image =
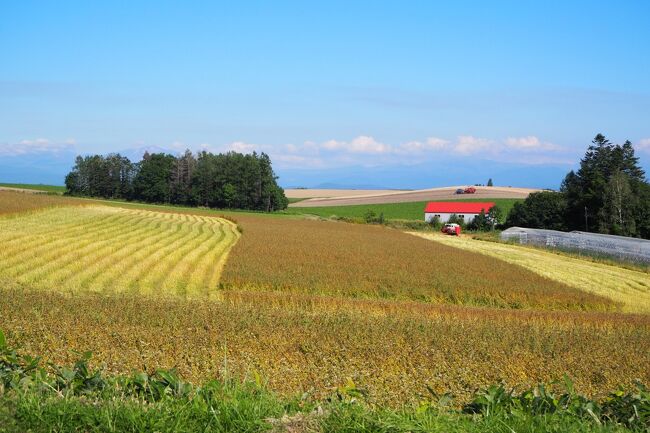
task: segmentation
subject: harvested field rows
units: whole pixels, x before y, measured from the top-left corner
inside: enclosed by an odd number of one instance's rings
[[[75,292],[85,291],[172,294],[192,297],[214,295],[228,251],[239,235],[233,223],[222,218],[124,209],[104,206],[86,206],[81,207],[56,208],[3,220],[0,229],[0,277],[17,282],[27,287]]]
[[[431,233],[411,232],[411,234],[454,247],[498,258],[501,260],[521,266],[547,278],[562,282],[572,287],[591,293],[608,298],[623,305],[624,311],[633,312],[650,312],[650,274],[611,265],[603,264],[557,254],[539,249],[502,243],[475,240],[465,236],[458,238]]]
[[[379,298],[511,308],[529,308],[553,310],[603,310],[617,308],[609,299],[580,291],[522,268],[485,255],[465,251],[420,239],[387,227],[287,218],[264,218],[243,214],[236,218],[244,229],[244,234],[231,253],[223,274],[222,283],[225,288],[237,290],[276,291],[362,298]]]

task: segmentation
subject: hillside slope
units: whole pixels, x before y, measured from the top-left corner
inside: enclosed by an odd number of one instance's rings
[[[383,191],[361,195],[353,195],[318,198],[318,195],[312,195],[312,198],[293,203],[288,206],[293,207],[315,207],[395,203],[423,201],[436,200],[448,200],[464,198],[489,199],[498,198],[517,198],[522,199],[528,197],[529,193],[540,191],[539,189],[504,187],[476,187],[476,193],[469,195],[459,195],[454,192],[460,188],[464,188],[467,186],[451,186],[449,187],[424,189],[420,190],[404,191]],[[303,190],[304,197],[309,195],[309,190]],[[317,194],[317,190],[314,190],[314,194]]]

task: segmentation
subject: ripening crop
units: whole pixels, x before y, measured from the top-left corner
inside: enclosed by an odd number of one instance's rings
[[[432,233],[410,232],[412,234],[469,251],[476,252],[518,265],[530,270],[542,276],[561,282],[578,289],[611,299],[621,304],[624,311],[650,313],[650,274],[639,270],[628,269],[618,266],[593,262],[575,257],[557,254],[551,251],[502,243],[475,240],[465,236],[458,238]]]
[[[57,207],[60,202],[14,205],[16,211],[42,209],[0,217],[0,328],[27,353],[43,354],[45,360],[66,365],[78,357],[76,352],[93,351],[93,361],[117,372],[176,367],[184,377],[197,382],[214,377],[245,376],[263,378],[272,390],[291,395],[307,392],[323,398],[350,379],[368,393],[369,402],[398,406],[432,397],[428,390],[452,393],[463,402],[477,389],[502,380],[509,385],[531,385],[571,376],[581,392],[597,396],[638,379],[650,383],[650,316],[615,312],[566,310],[611,310],[619,306],[612,300],[569,286],[498,258],[463,250],[382,227],[284,217],[231,213],[244,230],[241,235],[235,223],[207,209],[191,210],[117,203],[101,207],[97,201],[78,200],[83,206]],[[0,211],[9,206],[0,195]]]
[[[650,317],[617,313],[545,312],[464,307],[404,301],[337,298],[287,293],[226,291],[221,301],[133,295],[92,296],[88,294],[67,295],[43,290],[7,289],[0,287],[0,324],[9,339],[19,345],[25,353],[37,353],[58,364],[69,364],[78,358],[78,352],[93,351],[93,362],[117,372],[177,367],[182,376],[196,383],[215,377],[261,377],[272,390],[293,396],[305,392],[324,399],[350,378],[361,388],[367,390],[369,402],[399,406],[431,397],[426,387],[440,394],[451,391],[457,402],[465,402],[477,388],[504,381],[507,386],[531,386],[541,381],[550,383],[568,374],[581,392],[600,397],[620,385],[631,386],[636,378],[650,384]]]
[[[229,250],[239,235],[235,224],[223,218],[147,211],[101,206],[54,208],[6,219],[0,224],[0,277],[34,288],[76,292],[84,291],[114,293],[126,292],[190,296],[211,296],[218,286],[220,275]]]
[[[275,218],[242,215],[235,217],[244,229],[244,235],[231,252],[222,277],[222,284],[225,288],[238,290],[275,291],[361,298],[381,298],[495,307],[558,310],[612,310],[618,305],[606,298],[579,290],[499,259],[418,238],[387,227],[303,219]]]
[[[44,208],[66,206],[85,204],[84,201],[77,199],[55,195],[30,192],[25,192],[4,190],[0,190],[0,215],[7,215],[39,210]]]

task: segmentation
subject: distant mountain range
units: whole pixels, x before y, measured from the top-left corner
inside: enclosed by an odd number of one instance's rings
[[[565,165],[540,164],[536,165],[509,163],[466,158],[457,160],[449,159],[413,165],[397,165],[372,167],[356,166],[324,169],[282,168],[275,169],[282,187],[301,187],[331,189],[418,189],[452,185],[486,184],[490,177],[496,185],[558,189],[565,175],[573,167]],[[65,176],[74,164],[75,154],[70,152],[60,152],[53,154],[34,154],[0,157],[0,182],[25,183],[38,183],[63,185]],[[146,149],[151,152],[168,151],[169,149],[147,147],[120,151],[134,161],[139,161]]]
[[[284,187],[298,187],[332,189],[418,189],[456,185],[486,184],[491,177],[496,185],[509,186],[558,189],[564,177],[572,167],[567,165],[557,165],[545,164],[535,165],[504,163],[484,160],[460,161],[447,160],[406,166],[400,165],[377,167],[364,167],[360,166],[313,170],[307,169],[281,169],[275,170],[280,178],[280,184]]]

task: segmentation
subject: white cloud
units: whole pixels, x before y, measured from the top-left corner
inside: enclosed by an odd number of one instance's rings
[[[415,164],[439,158],[441,154],[455,154],[460,157],[470,155],[483,159],[504,161],[534,163],[565,163],[573,160],[567,149],[540,139],[534,135],[494,139],[467,135],[461,135],[452,140],[435,136],[392,144],[383,142],[369,135],[360,135],[349,140],[307,141],[299,143],[254,144],[243,141],[234,141],[228,144],[214,146],[209,144],[189,145],[181,141],[172,143],[167,151],[176,150],[181,151],[188,147],[194,150],[205,150],[215,153],[231,151],[248,154],[254,151],[267,153],[281,167],[305,167],[322,168],[338,166],[356,165]],[[650,152],[650,138],[640,140],[636,148]],[[43,141],[42,145],[49,144]]]
[[[650,138],[644,138],[639,141],[636,145],[636,149],[641,150],[639,151],[650,153]]]
[[[372,137],[368,136],[358,136],[350,142],[348,148],[350,152],[355,153],[386,153],[391,150],[390,146],[384,144],[377,141]]]
[[[336,150],[344,148],[347,142],[334,140],[329,140],[321,144],[324,149],[329,150]]]
[[[434,137],[431,137],[427,138],[426,143],[428,149],[441,149],[445,147],[449,144],[449,141],[440,138]]]
[[[25,139],[15,143],[0,143],[0,155],[5,156],[17,156],[30,154],[49,153],[57,153],[73,149],[75,141],[72,139],[65,140],[64,142],[54,142],[45,138],[38,138],[36,139]]]
[[[530,151],[554,151],[561,150],[561,147],[552,143],[546,142],[542,142],[538,137],[534,136],[527,136],[523,137],[508,137],[505,142],[507,147],[515,150]]]
[[[241,153],[252,153],[258,146],[253,144],[247,143],[241,141],[237,141],[231,143],[226,146],[226,150],[229,151],[233,151]]]
[[[446,148],[450,141],[435,137],[428,137],[424,142],[415,140],[404,143],[402,143],[397,151],[401,153],[413,153],[432,150],[440,150]]]
[[[340,150],[351,153],[364,153],[377,154],[388,153],[393,149],[389,146],[376,140],[372,137],[363,135],[355,138],[349,142],[333,140],[329,140],[321,144],[322,148],[329,151]]]
[[[476,153],[482,151],[488,150],[494,142],[491,140],[484,138],[480,138],[472,136],[459,136],[457,142],[454,147],[454,151],[461,154],[467,155]]]

